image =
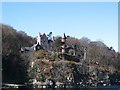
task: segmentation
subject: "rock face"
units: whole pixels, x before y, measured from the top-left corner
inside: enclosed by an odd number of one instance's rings
[[[60,82],[60,83],[73,84],[80,84],[81,81],[81,84],[86,84],[91,78],[94,73],[95,72],[97,72],[93,69],[91,69],[91,76],[90,78],[89,71],[90,71],[88,65],[80,62],[76,62],[71,60],[72,61],[68,60],[64,60],[60,59],[56,56],[55,55],[53,61],[51,57],[51,53],[49,52],[38,50],[40,51],[30,52],[32,53],[27,53],[25,54],[29,54],[27,59],[25,60],[29,60],[29,66],[27,72],[28,70],[28,74],[29,80],[28,78],[28,83],[31,83],[34,79],[38,82],[42,82],[44,83],[49,80],[51,80],[55,82],[55,83]],[[94,76],[93,79],[95,78]],[[38,57],[39,55],[39,59]]]
[[[27,53],[25,54],[29,54],[28,56],[29,62],[30,60],[29,64],[28,71],[29,78],[34,79],[36,79],[38,81],[44,82],[49,79],[51,79],[55,81],[56,82],[71,82],[71,83],[75,82],[80,81],[80,79],[82,71],[82,67],[81,63],[77,62],[71,60],[71,61],[59,59],[58,57],[54,55],[55,56],[51,57],[51,53],[49,52],[41,51],[41,50],[36,52]]]
[[[105,85],[110,85],[112,78],[111,80],[110,70],[113,70],[111,69],[109,70],[110,67],[105,67],[101,66],[96,63],[97,64],[88,64],[84,61],[78,61],[80,62],[71,59],[67,59],[67,57],[63,60],[57,56],[59,56],[59,54],[57,54],[49,52],[42,50],[38,50],[40,51],[36,51],[29,53],[27,53],[24,55],[23,56],[27,55],[28,56],[27,59],[23,59],[27,61],[28,59],[29,63],[28,68],[27,67],[28,81],[26,82],[30,83],[35,79],[37,83],[41,83],[46,85],[45,83],[49,83],[47,82],[51,80],[55,83],[60,83],[68,85],[68,84],[82,86],[90,86]],[[50,84],[46,84],[48,85]]]

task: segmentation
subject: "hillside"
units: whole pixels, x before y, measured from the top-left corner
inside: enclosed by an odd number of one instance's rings
[[[61,46],[60,37],[55,37],[55,39],[52,45],[53,45],[53,52],[42,50],[24,53],[21,53],[20,50],[21,47],[26,47],[26,46],[30,47],[34,44],[36,43],[36,39],[33,38],[29,36],[24,32],[23,31],[19,32],[16,31],[13,27],[5,25],[2,25],[2,49],[3,47],[2,54],[2,62],[3,68],[2,66],[3,73],[2,71],[3,79],[3,83],[23,83],[27,82],[28,83],[32,82],[33,78],[40,82],[44,82],[48,79],[52,79],[56,82],[67,82],[76,83],[80,82],[85,83],[89,81],[90,80],[92,80],[92,82],[96,82],[102,80],[107,80],[112,83],[115,83],[115,80],[120,80],[120,69],[119,71],[120,65],[120,53],[116,52],[113,48],[114,47],[107,47],[103,42],[99,41],[92,41],[87,38],[83,38],[79,39],[69,36],[66,41],[66,45],[71,47],[75,47],[75,51],[72,50],[72,49],[67,52],[63,55],[61,53]]]
[[[2,72],[3,70],[2,74],[3,82],[17,83],[21,83],[25,81],[24,75],[25,69],[24,71],[25,66],[24,68],[24,64],[25,63],[21,62],[20,51],[19,53],[21,46],[31,46],[35,41],[34,39],[23,32],[17,32],[13,27],[5,25],[2,25]]]

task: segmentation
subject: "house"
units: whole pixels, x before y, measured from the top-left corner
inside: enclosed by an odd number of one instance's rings
[[[39,33],[38,34],[37,39],[37,43],[35,44],[31,47],[21,47],[21,52],[23,53],[24,52],[33,51],[37,51],[42,49],[47,51],[51,51],[52,50],[52,46],[51,43],[53,42],[52,37],[52,32],[50,32],[47,36],[44,32],[43,34]]]

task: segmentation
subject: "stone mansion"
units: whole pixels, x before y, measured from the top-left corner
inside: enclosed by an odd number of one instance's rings
[[[35,44],[31,47],[21,47],[21,52],[34,51],[36,51],[42,49],[48,51],[52,51],[52,44],[53,40],[52,33],[51,31],[47,36],[44,32],[43,34],[39,33],[38,34],[37,39],[37,43]]]

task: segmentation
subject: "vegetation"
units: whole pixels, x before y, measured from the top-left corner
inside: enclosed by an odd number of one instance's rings
[[[71,50],[63,55],[60,53],[61,49],[61,44],[60,37],[55,37],[55,41],[53,43],[53,48],[54,52],[50,52],[42,50],[25,53],[20,54],[20,50],[21,46],[32,46],[36,41],[35,39],[29,36],[24,32],[22,31],[17,32],[13,27],[5,25],[2,24],[2,49],[3,47],[2,54],[2,66],[3,73],[2,71],[3,77],[3,83],[19,83],[32,82],[32,79],[36,79],[38,81],[45,81],[45,80],[50,78],[54,80],[56,82],[61,82],[63,81],[68,82],[70,81],[66,79],[69,77],[72,78],[72,81],[77,82],[84,80],[90,79],[95,80],[100,80],[106,77],[107,74],[109,74],[111,82],[114,82],[115,79],[120,80],[120,76],[119,78],[120,72],[120,53],[115,51],[113,47],[109,47],[104,44],[103,42],[99,41],[94,41],[94,42],[85,37],[80,39],[77,39],[73,37],[69,37],[67,38],[66,47],[69,46],[73,48],[74,48],[75,52]],[[66,60],[63,60],[62,56],[66,57],[64,59]],[[86,53],[86,58],[85,56]]]
[[[24,83],[26,80],[25,76],[26,70],[26,64],[25,62],[27,61],[23,60],[23,59],[20,54],[20,50],[21,46],[31,46],[35,41],[35,40],[23,32],[24,31],[17,32],[13,27],[5,25],[2,24],[2,73],[3,83],[7,82],[12,83]]]

